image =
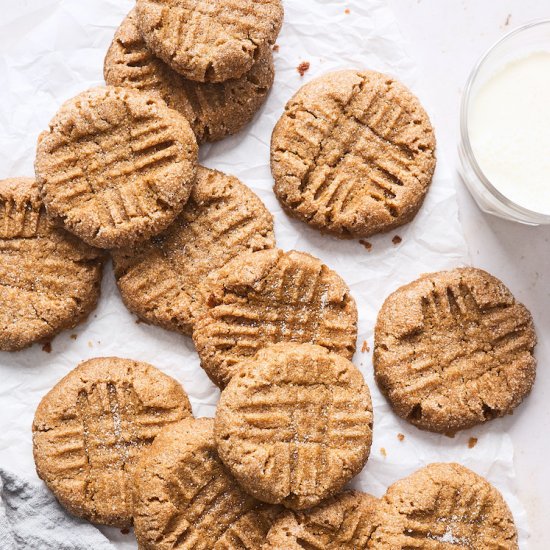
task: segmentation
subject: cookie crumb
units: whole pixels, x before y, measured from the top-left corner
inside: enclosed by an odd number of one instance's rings
[[[365,340],[364,340],[362,345],[361,352],[364,353],[371,351],[367,341]]]
[[[128,528],[124,528],[120,530],[121,534],[126,535],[130,533],[130,530]]]
[[[402,238],[398,235],[395,235],[392,239],[392,243],[395,245],[397,245],[401,243],[402,242]]]
[[[281,47],[277,44],[274,44],[272,47],[272,51],[274,52],[278,52],[280,48]]]
[[[138,325],[143,323],[144,322],[140,319],[138,317],[135,321],[135,325],[136,324]]]
[[[370,242],[363,239],[360,239],[359,242],[361,244],[369,251],[372,249],[372,245]]]
[[[72,340],[76,340],[78,336],[77,334],[71,334],[70,337]]]
[[[399,433],[398,432],[397,437],[399,441],[404,441],[405,437],[405,435],[401,433]]]
[[[46,352],[47,353],[51,353],[52,349],[52,347],[51,342],[45,342],[42,347],[42,351]]]
[[[470,437],[468,441],[468,448],[471,449],[475,447],[478,441],[478,438],[472,437]]]
[[[93,343],[90,339],[88,342],[88,347],[91,348],[93,347]]]
[[[381,455],[385,458],[386,456],[387,458],[387,453],[385,448],[383,447],[381,447],[380,450]]]
[[[305,73],[309,70],[310,67],[310,63],[306,61],[304,61],[299,64],[297,68],[298,73],[303,77]]]
[[[344,11],[345,14],[350,14],[350,9],[348,8],[347,7]]]

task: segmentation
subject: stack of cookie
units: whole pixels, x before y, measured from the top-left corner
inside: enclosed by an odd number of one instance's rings
[[[137,89],[163,99],[167,104],[187,118],[199,143],[218,140],[237,132],[248,123],[265,100],[274,80],[274,68],[271,48],[282,26],[283,10],[280,0],[253,2],[246,0],[213,2],[205,1],[156,2],[148,0],[140,0],[120,26],[105,59],[104,72],[106,84]]]
[[[458,464],[431,464],[389,487],[382,499],[341,487],[364,466],[371,444],[372,416],[369,393],[358,370],[347,360],[319,346],[307,344],[280,344],[268,347],[245,363],[223,392],[215,419],[193,419],[187,395],[178,383],[150,365],[117,358],[92,359],[81,364],[58,383],[41,401],[33,422],[35,460],[38,472],[67,510],[90,521],[122,527],[134,526],[140,549],[290,550],[308,548],[349,550],[459,547],[484,550],[490,548],[517,549],[517,534],[510,511],[498,491],[479,475]]]
[[[204,302],[199,287],[205,276],[242,252],[274,247],[273,218],[253,192],[233,177],[198,166],[198,143],[214,141],[236,132],[249,122],[264,102],[273,83],[274,73],[271,47],[282,25],[283,11],[281,1],[243,2],[177,2],[172,5],[146,1],[139,2],[119,27],[106,57],[104,69],[107,86],[91,89],[66,102],[39,138],[35,165],[37,181],[12,179],[0,182],[1,251],[0,292],[5,306],[0,313],[0,350],[13,351],[50,338],[84,320],[97,303],[105,248],[111,250],[122,295],[129,308],[148,321],[189,335]]]
[[[284,17],[280,0],[139,0],[117,31],[104,63],[106,86],[87,90],[64,104],[38,141],[35,178],[0,181],[0,294],[7,307],[0,309],[0,350],[17,350],[81,322],[97,303],[103,262],[109,249],[118,286],[126,307],[145,321],[192,337],[205,372],[222,391],[215,419],[193,419],[188,397],[179,384],[150,365],[120,358],[100,358],[85,362],[60,381],[42,400],[34,419],[34,453],[38,473],[69,511],[90,521],[123,527],[134,525],[140,547],[150,549],[437,548],[446,543],[471,548],[517,548],[513,518],[499,494],[482,478],[458,465],[431,465],[389,488],[382,500],[344,488],[366,465],[372,441],[373,417],[370,390],[352,361],[357,341],[357,305],[340,275],[309,254],[276,248],[272,215],[250,189],[234,177],[198,165],[198,144],[232,135],[248,123],[266,98],[274,78],[271,49]],[[344,237],[364,237],[411,221],[420,208],[435,169],[435,138],[428,117],[416,98],[396,80],[376,72],[350,70],[327,74],[305,85],[288,103],[272,135],[271,164],[277,197],[287,212],[318,229]],[[498,280],[477,269],[462,269],[425,276],[389,296],[378,317],[374,356],[376,381],[398,414],[420,428],[449,434],[512,411],[531,389],[535,372],[535,335],[530,314]]]

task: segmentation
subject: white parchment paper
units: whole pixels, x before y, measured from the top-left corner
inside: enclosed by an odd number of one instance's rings
[[[414,222],[396,232],[370,239],[371,251],[356,241],[343,241],[320,234],[301,223],[285,216],[274,196],[269,168],[269,141],[273,127],[289,97],[306,81],[332,69],[365,67],[393,74],[421,96],[421,84],[395,24],[394,17],[383,0],[285,0],[285,24],[277,43],[275,84],[268,101],[251,126],[238,135],[201,149],[202,163],[235,175],[255,190],[275,216],[277,241],[280,248],[304,250],[318,256],[347,281],[357,302],[360,317],[358,347],[354,361],[364,374],[373,395],[375,423],[373,449],[367,466],[352,485],[380,496],[389,484],[431,461],[458,461],[485,476],[501,490],[514,513],[523,546],[528,534],[524,511],[515,497],[512,443],[499,421],[462,433],[453,439],[419,431],[393,415],[373,381],[371,351],[361,351],[364,341],[372,349],[375,317],[385,297],[394,289],[423,273],[469,263],[458,219],[453,182],[441,159],[427,200]],[[0,178],[32,175],[35,145],[38,133],[45,128],[62,101],[91,86],[103,83],[103,58],[116,28],[132,5],[131,0],[0,0]],[[65,374],[86,358],[114,355],[148,361],[180,381],[189,393],[196,416],[213,416],[219,394],[200,368],[191,339],[157,328],[137,323],[121,302],[109,264],[105,273],[100,304],[85,324],[54,339],[50,354],[37,345],[18,353],[0,353],[0,465],[35,478],[31,438],[31,421],[40,398]],[[136,548],[134,536],[109,528],[101,528],[119,549]],[[311,67],[302,78],[295,68],[305,60]],[[468,448],[469,437],[479,438],[476,447]],[[398,234],[403,242],[394,245],[392,238]],[[406,435],[403,441],[398,440],[397,433]]]

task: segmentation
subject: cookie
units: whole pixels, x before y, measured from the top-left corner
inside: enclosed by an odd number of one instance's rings
[[[375,72],[347,70],[325,74],[302,87],[288,103],[272,134],[271,149],[271,169],[275,181],[274,192],[288,213],[317,228],[341,237],[365,237],[389,230],[411,221],[419,209],[430,184],[435,166],[435,138],[429,119],[416,97],[404,86],[389,76]]]
[[[206,276],[243,252],[267,249],[274,247],[273,218],[258,197],[236,178],[217,171],[199,167],[196,182],[190,199],[177,219],[165,232],[141,246],[112,251],[115,275],[124,301],[128,308],[144,320],[171,330],[191,334],[194,322],[205,309],[204,294],[199,291]]]
[[[99,297],[104,256],[102,252],[83,243],[65,231],[56,227],[46,216],[36,182],[29,178],[0,179],[0,350],[5,351],[19,350],[38,341],[49,339],[65,329],[71,328],[82,322],[95,307]]]
[[[284,342],[264,348],[253,358],[242,362],[240,371],[231,380],[221,396],[216,413],[215,426],[216,443],[220,458],[247,492],[261,500],[293,509],[309,508],[338,493],[347,482],[361,471],[368,458],[372,439],[372,407],[369,391],[359,370],[348,360],[318,345]]]
[[[200,550],[256,550],[261,547],[266,535],[279,512],[278,508],[263,504],[246,494],[225,469],[217,456],[214,444],[213,419],[186,419],[163,430],[141,459],[134,478],[135,488],[135,502],[134,525],[139,547],[144,550],[169,550],[173,548]]]
[[[75,515],[97,523],[126,527],[132,523],[132,477],[140,455],[151,443],[162,427],[191,416],[191,407],[185,392],[178,382],[147,363],[111,357],[86,360],[63,378],[42,400],[37,409],[33,424],[33,449],[37,472],[65,508]]]
[[[321,345],[349,359],[354,355],[357,333],[357,312],[355,303],[344,281],[318,259],[306,253],[274,249],[241,255],[224,266],[206,282],[206,309],[203,317],[195,323],[193,338],[203,367],[211,379],[220,387],[225,386],[238,367],[238,363],[251,356],[268,344],[280,342],[307,342]]]
[[[139,30],[151,51],[171,67],[188,79],[200,82],[220,82],[241,77],[251,69],[261,50],[275,42],[281,27],[283,18],[283,8],[281,0],[137,0],[137,22]]]
[[[287,512],[278,519],[268,533],[266,543],[262,546],[262,550],[302,550],[306,548],[332,550],[366,550],[372,528],[372,523],[377,503],[377,499],[370,495],[353,491],[346,491],[327,500],[313,509],[301,512]]]
[[[236,133],[249,123],[266,99],[273,83],[274,77],[273,56],[269,47],[261,47],[252,66],[241,78],[227,80],[222,83],[201,83],[186,79],[152,54],[146,45],[137,27],[135,10],[132,10],[123,22],[116,33],[105,60],[104,73],[106,84],[134,88],[144,92],[157,95],[171,107],[186,117],[199,143],[215,141]]]
[[[103,248],[126,246],[147,238],[164,230],[177,216],[188,199],[195,176],[198,149],[195,138],[186,119],[159,99],[135,90],[110,87],[101,87],[86,91],[66,102],[52,120],[48,131],[42,133],[39,139],[35,164],[37,178],[48,214],[57,220],[68,230],[89,244]]]
[[[438,549],[518,550],[517,534],[512,515],[500,493],[482,477],[461,465],[450,463],[434,463],[391,485],[378,506],[374,521],[375,527],[368,547],[373,550]]]
[[[374,367],[377,383],[397,414],[420,428],[441,433],[452,433],[512,412],[530,391],[535,377],[536,362],[533,356],[536,337],[530,312],[518,303],[502,282],[484,271],[473,268],[462,268],[427,275],[397,290],[387,298],[379,313],[375,330]]]

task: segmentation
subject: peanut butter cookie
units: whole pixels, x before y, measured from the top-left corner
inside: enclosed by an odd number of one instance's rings
[[[137,0],[137,21],[139,29],[148,46],[154,54],[188,79],[200,82],[219,82],[241,77],[251,69],[261,49],[274,43],[281,28],[283,17],[283,8],[281,0]]]
[[[236,133],[251,121],[254,115],[265,101],[273,83],[274,75],[273,57],[269,46],[260,48],[253,65],[242,77],[228,80],[222,83],[201,83],[188,80],[152,54],[146,45],[136,25],[136,13],[133,9],[123,22],[116,33],[105,60],[104,73],[106,84],[134,88],[160,97],[172,108],[178,111],[187,118],[199,143],[215,141]]]
[[[148,364],[114,357],[86,360],[61,380],[42,400],[36,412],[33,424],[34,457],[38,474],[46,483],[64,507],[75,515],[93,522],[123,527],[132,524],[132,476],[136,468],[137,461],[143,450],[149,446],[161,428],[191,415],[191,407],[185,391],[175,380]]]
[[[397,290],[387,298],[379,314],[375,331],[374,362],[376,380],[397,414],[420,428],[441,433],[452,433],[509,413],[518,406],[531,389],[535,376],[536,362],[533,355],[536,337],[530,313],[522,304],[518,303],[502,282],[484,271],[473,268],[462,268],[449,271],[429,274]]]
[[[124,301],[128,308],[145,320],[171,330],[191,334],[194,321],[205,310],[204,294],[199,290],[206,276],[243,252],[267,249],[274,247],[273,222],[272,216],[257,196],[237,179],[217,171],[199,167],[196,182],[190,199],[177,219],[166,231],[143,245],[112,251],[115,275]]]
[[[349,359],[354,355],[357,333],[357,312],[355,303],[344,281],[318,259],[308,254],[295,251],[286,252],[276,249],[240,255],[216,272],[205,284],[207,294],[205,315],[195,323],[193,338],[203,367],[214,382],[221,387],[227,384],[241,361],[253,355],[268,344],[280,342],[303,342],[319,344]]]
[[[353,491],[346,491],[329,499],[310,510],[299,512],[288,511],[277,520],[269,532],[262,550],[301,550],[305,548],[331,550],[366,550],[372,528],[372,523],[377,503],[377,499],[370,495]]]
[[[52,120],[48,131],[42,133],[39,139],[35,165],[37,178],[48,214],[89,244],[103,248],[126,246],[161,232],[175,219],[188,199],[195,176],[198,149],[194,135],[186,119],[157,98],[131,89],[104,87],[86,91],[66,102]]]
[[[286,342],[264,348],[253,358],[242,362],[240,369],[222,393],[216,413],[215,434],[218,452],[221,459],[245,490],[260,500],[298,510],[315,506],[325,499],[338,493],[347,482],[361,471],[368,458],[372,439],[372,407],[369,391],[359,370],[348,360],[317,345]]]
[[[472,471],[458,464],[448,463],[434,463],[391,485],[377,508],[374,520],[374,529],[369,545],[372,550],[402,550],[415,548],[430,550],[458,549],[493,550],[518,550],[517,534],[512,515],[501,495],[489,482]]]
[[[179,549],[208,550],[256,550],[261,547],[266,535],[279,512],[278,508],[261,503],[245,493],[225,469],[216,454],[213,432],[213,419],[186,419],[163,430],[140,460],[135,476],[135,531],[140,548],[144,550],[166,550]]]
[[[347,70],[325,74],[303,86],[287,104],[284,113],[273,131],[271,146],[271,167],[275,182],[274,191],[287,212],[315,227],[342,237],[365,237],[394,228],[412,220],[422,204],[435,168],[435,138],[429,119],[416,97],[405,87],[389,76],[375,72]]]
[[[99,297],[104,256],[102,252],[83,243],[62,229],[56,227],[46,216],[35,180],[27,178],[14,178],[0,181],[0,350],[5,351],[19,350],[35,342],[51,338],[64,329],[71,328],[82,322],[95,307]]]

